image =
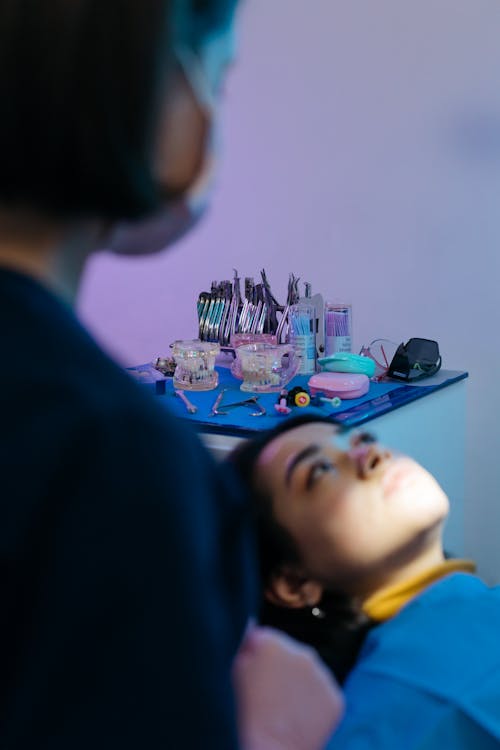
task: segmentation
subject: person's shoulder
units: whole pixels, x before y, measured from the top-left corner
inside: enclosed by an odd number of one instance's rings
[[[327,744],[325,750],[386,750],[390,748],[404,748],[408,750],[441,750],[445,748],[480,748],[484,750],[492,750],[499,747],[500,727],[495,702],[477,712],[466,694],[461,701],[452,703],[436,694],[432,689],[423,689],[411,683],[396,682],[385,676],[367,674],[355,683],[355,689],[346,691],[347,710],[340,725]]]
[[[348,709],[345,720],[327,748],[403,747],[448,747],[446,738],[457,735],[483,737],[494,746],[492,737],[500,738],[500,723],[496,708],[500,703],[500,653],[497,645],[500,626],[500,592],[498,588],[490,588],[475,575],[455,573],[435,583],[401,610],[395,617],[375,627],[368,635],[358,661],[344,684]]]
[[[66,466],[90,476],[93,470],[101,477],[124,475],[136,486],[142,476],[143,486],[179,485],[182,472],[187,475],[192,486],[210,485],[213,495],[222,480],[214,469],[212,460],[191,425],[173,415],[166,406],[167,397],[154,395],[138,383],[102,349],[68,307],[42,287],[23,277],[6,275],[3,286],[15,315],[16,327],[0,334],[5,360],[10,364],[0,372],[0,399],[4,430],[0,445],[21,457],[25,471],[36,479],[42,472],[44,476],[62,475]],[[6,466],[7,473],[13,474],[11,467]]]
[[[467,572],[453,572],[436,581],[410,602],[394,620],[394,627],[409,625],[413,622],[427,622],[447,620],[451,621],[458,620],[465,624],[470,622],[470,615],[472,611],[485,613],[490,610],[493,618],[500,626],[500,587],[487,585],[478,575]]]
[[[132,376],[104,355],[85,371],[78,374],[78,383],[73,379],[73,391],[67,395],[90,428],[103,455],[107,456],[108,464],[120,461],[120,472],[130,475],[131,482],[140,481],[145,490],[163,487],[163,492],[173,500],[178,495],[211,498],[210,506],[215,502],[229,513],[240,510],[246,499],[230,465],[218,465],[203,443],[193,424],[172,413],[168,407],[168,395],[155,395],[146,387],[137,383]]]
[[[472,695],[470,687],[479,685],[495,664],[500,671],[500,652],[497,646],[500,627],[500,592],[498,588],[491,588],[474,575],[455,573],[439,581],[405,607],[395,617],[373,629],[368,635],[358,663],[353,672],[384,676],[402,684],[410,685],[455,703],[462,700],[464,691]],[[500,702],[500,682],[497,693]]]
[[[443,646],[452,647],[455,636],[466,632],[474,627],[473,613],[486,612],[491,611],[492,617],[487,622],[495,622],[500,628],[500,587],[490,587],[477,576],[467,573],[456,572],[438,580],[407,604],[396,616],[374,628],[369,634],[367,640],[366,655],[375,652],[381,648],[400,641],[403,643],[408,634],[412,634],[412,643],[425,642],[428,649],[432,650],[438,642]],[[434,633],[435,637],[428,643],[429,633]],[[485,624],[484,631],[490,629]]]
[[[421,629],[427,623],[429,627],[435,622],[447,620],[452,621],[458,618],[460,613],[471,612],[471,608],[492,609],[497,612],[500,619],[500,587],[490,587],[479,577],[473,574],[465,572],[453,572],[430,585],[401,609],[399,613],[394,617],[375,628],[368,638],[374,643],[380,643],[407,628],[411,629],[417,627]]]
[[[165,396],[156,396],[145,387],[135,382],[127,372],[105,356],[96,355],[85,370],[75,374],[66,384],[68,400],[98,428],[103,438],[107,437],[107,445],[113,450],[119,446],[130,455],[135,451],[135,460],[152,464],[156,459],[171,469],[174,462],[183,466],[190,461],[194,462],[192,467],[195,472],[198,465],[211,463],[207,452],[202,449],[201,442],[191,425],[184,422],[169,411]]]
[[[67,323],[58,333],[59,339],[57,348],[47,351],[39,366],[24,376],[24,391],[40,393],[39,402],[45,401],[48,409],[53,409],[56,403],[69,414],[73,413],[87,422],[100,426],[104,434],[121,433],[131,442],[137,441],[147,432],[153,444],[155,437],[175,435],[178,442],[193,442],[193,432],[179,420],[174,417],[165,405],[165,398],[153,395],[147,388],[137,383],[124,367],[111,358],[77,321],[72,330]]]
[[[97,344],[84,330],[75,325],[72,332],[64,322],[59,331],[54,331],[53,346],[45,346],[33,363],[13,365],[0,378],[0,396],[5,429],[5,438],[25,447],[20,449],[27,464],[41,451],[47,458],[47,472],[51,462],[55,467],[79,461],[88,470],[107,462],[111,471],[114,463],[121,457],[121,470],[124,474],[136,472],[143,466],[145,484],[156,474],[151,467],[158,461],[157,473],[171,471],[173,464],[184,467],[187,462],[192,462],[194,472],[201,465],[205,466],[211,462],[194,431],[171,413],[165,405],[165,397],[154,395],[138,383]]]

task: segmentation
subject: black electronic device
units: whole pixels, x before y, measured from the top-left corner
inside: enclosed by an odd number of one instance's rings
[[[441,357],[439,351],[439,347],[436,341],[420,338],[412,338],[405,344],[401,343],[398,348],[390,364],[388,372],[388,376],[397,380],[412,381],[433,375],[438,372],[441,366]]]

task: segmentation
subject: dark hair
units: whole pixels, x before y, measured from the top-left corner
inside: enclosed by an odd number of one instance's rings
[[[275,518],[272,498],[255,485],[255,465],[264,447],[278,436],[304,424],[317,422],[324,423],[329,421],[313,415],[306,415],[286,419],[276,429],[264,432],[255,439],[240,444],[230,455],[228,459],[250,491],[256,528],[261,587],[260,622],[280,629],[293,637],[314,647],[321,657],[334,673],[338,681],[342,683],[354,664],[367,633],[376,623],[366,616],[347,595],[333,591],[325,592],[320,602],[314,608],[308,607],[296,609],[281,607],[268,601],[265,596],[265,591],[273,576],[286,564],[300,563],[300,554],[296,543],[292,536]]]
[[[112,219],[133,218],[155,210],[159,200],[151,169],[151,137],[157,110],[159,85],[171,69],[174,43],[182,43],[196,47],[220,25],[228,24],[237,0],[41,0],[0,0],[0,204],[5,207],[26,208],[61,218],[96,216]]]

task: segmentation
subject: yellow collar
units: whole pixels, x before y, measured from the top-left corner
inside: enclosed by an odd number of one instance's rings
[[[395,616],[405,604],[435,581],[453,572],[462,572],[475,573],[476,567],[472,560],[458,559],[449,559],[427,570],[423,573],[402,582],[381,590],[370,597],[363,604],[363,612],[374,620],[381,622]]]

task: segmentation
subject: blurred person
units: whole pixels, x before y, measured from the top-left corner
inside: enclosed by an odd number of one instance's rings
[[[233,52],[232,29],[236,0],[51,0],[0,0],[0,296],[1,404],[0,593],[0,747],[11,750],[22,748],[208,748],[234,750],[238,744],[231,670],[254,599],[253,547],[243,499],[229,472],[218,472],[193,433],[139,388],[98,346],[77,320],[72,309],[86,259],[99,246],[130,253],[153,252],[178,239],[204,211],[211,181],[217,96]],[[318,731],[305,715],[297,725],[315,748],[340,711],[340,697],[317,663],[271,632],[265,640],[277,665],[308,674],[308,688],[323,696],[324,722]],[[246,644],[236,668],[241,710],[265,749],[267,715],[252,703],[252,666],[261,662],[259,647],[252,662]],[[296,711],[298,698],[284,688],[275,698],[277,711]]]
[[[314,647],[345,687],[345,716],[328,744],[328,749],[387,748],[495,748],[500,742],[500,649],[497,642],[500,625],[500,588],[489,588],[474,574],[475,566],[470,560],[445,559],[442,542],[443,525],[449,510],[449,500],[433,476],[410,457],[396,454],[379,445],[370,433],[338,434],[333,424],[313,417],[290,419],[278,428],[238,447],[229,460],[252,492],[258,537],[261,578],[261,622],[281,629]]]

